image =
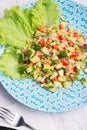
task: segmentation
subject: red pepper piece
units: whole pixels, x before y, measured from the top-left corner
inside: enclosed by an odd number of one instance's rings
[[[59,41],[62,41],[63,39],[63,37],[61,36],[59,36],[57,37]]]
[[[87,47],[87,43],[86,43],[82,45],[85,47]]]
[[[78,68],[76,67],[77,66],[73,67],[73,72],[77,73],[78,72]]]
[[[60,62],[61,62],[63,66],[68,66],[69,64],[69,62],[65,59],[61,59]]]
[[[58,48],[59,50],[58,45],[53,45],[52,48],[56,50],[58,50]]]
[[[58,76],[54,76],[56,77],[52,78],[52,81],[58,81]]]

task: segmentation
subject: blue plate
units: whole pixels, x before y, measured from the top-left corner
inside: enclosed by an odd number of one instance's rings
[[[80,107],[87,104],[87,86],[84,86],[78,81],[75,82],[74,87],[70,86],[68,89],[62,88],[57,90],[56,93],[52,93],[40,87],[40,85],[33,80],[29,79],[25,79],[24,81],[18,80],[14,81],[10,78],[9,77],[5,77],[1,72],[0,74],[0,80],[4,86],[7,91],[17,100],[23,104],[31,108],[42,111],[49,112],[64,112],[72,110]],[[65,17],[70,24],[69,26],[70,26],[82,31],[83,33],[87,35],[87,7],[85,7],[79,4],[69,0],[55,0],[60,3],[60,8]],[[82,72],[81,73],[80,77],[87,77],[87,75]],[[30,7],[35,3],[32,3],[27,5],[23,8]],[[4,49],[1,45],[0,47],[0,52],[3,53],[3,49]]]

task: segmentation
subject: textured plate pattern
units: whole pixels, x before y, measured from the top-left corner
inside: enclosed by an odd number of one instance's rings
[[[5,77],[1,72],[0,74],[0,80],[3,84],[6,90],[16,99],[25,105],[34,109],[47,112],[63,112],[72,110],[80,107],[87,104],[87,86],[84,86],[78,81],[75,82],[74,87],[71,86],[67,89],[61,88],[63,89],[58,89],[56,93],[52,93],[41,88],[38,83],[37,83],[33,80],[26,79],[23,81],[18,80],[14,81],[10,78],[9,77]],[[62,9],[62,12],[66,18],[70,23],[70,26],[82,31],[85,34],[87,34],[87,7],[85,7],[72,1],[68,0],[55,0],[58,1],[60,4],[60,9]],[[81,73],[80,77],[87,77],[87,75],[82,72]],[[2,53],[4,48],[1,45],[0,48],[0,53]],[[30,7],[34,4],[34,3],[27,5],[23,8]]]

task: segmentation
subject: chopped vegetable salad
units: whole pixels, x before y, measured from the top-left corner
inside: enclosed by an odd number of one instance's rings
[[[39,26],[38,29],[35,34],[33,39],[28,39],[26,43],[27,43],[28,46],[20,52],[19,62],[20,64],[18,71],[19,71],[22,77],[30,77],[41,84],[41,86],[51,91],[55,92],[57,88],[65,87],[66,88],[74,81],[78,79],[79,79],[80,71],[80,70],[84,69],[85,70],[87,54],[84,48],[87,44],[85,44],[85,39],[84,35],[80,32],[71,28],[69,28],[67,29],[66,23],[62,22],[61,24],[57,25],[53,25]],[[86,79],[84,78],[80,80],[85,83],[86,81]],[[87,73],[87,69],[85,72]]]

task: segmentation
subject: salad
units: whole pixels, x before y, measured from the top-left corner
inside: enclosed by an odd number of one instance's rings
[[[32,78],[36,81],[40,83],[41,87],[45,88],[50,91],[55,92],[58,88],[65,87],[65,88],[69,87],[71,83],[72,83],[76,80],[80,80],[83,84],[87,84],[87,79],[84,77],[80,79],[79,76],[80,76],[80,72],[83,71],[87,74],[87,43],[85,43],[85,41],[86,37],[79,31],[75,29],[71,28],[68,27],[67,22],[59,17],[61,12],[58,8],[59,4],[53,1],[55,0],[39,0],[39,1],[35,3],[34,7],[30,8],[22,9],[18,6],[13,6],[10,10],[6,9],[5,12],[5,16],[2,18],[0,18],[0,41],[1,45],[5,47],[5,50],[3,54],[0,58],[0,72],[2,72],[7,76],[11,77],[13,80],[20,79],[22,80],[26,78]]]
[[[21,76],[26,77],[30,77],[34,79],[36,81],[40,83],[42,87],[46,88],[51,91],[56,91],[56,89],[64,86],[66,88],[70,86],[71,81],[79,80],[80,70],[85,69],[86,62],[85,60],[87,56],[87,55],[83,48],[86,46],[84,36],[78,31],[71,28],[66,29],[66,23],[64,22],[60,23],[62,24],[56,25],[50,25],[44,26],[40,25],[37,30],[33,39],[28,39],[27,41],[28,47],[24,49],[20,52],[19,63],[20,61],[19,73],[21,73]],[[86,79],[84,78],[83,77],[82,81],[86,82]],[[87,74],[87,69],[85,71]]]

